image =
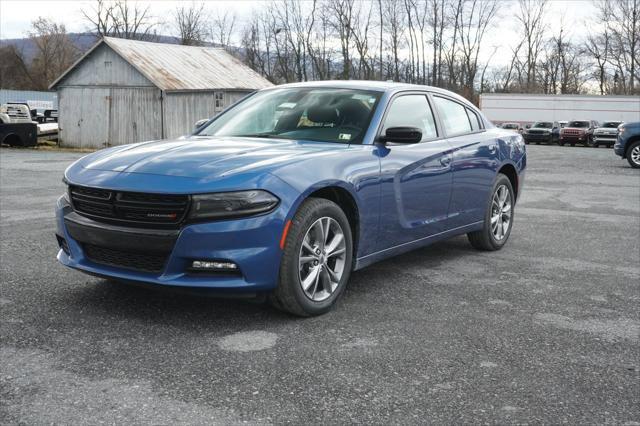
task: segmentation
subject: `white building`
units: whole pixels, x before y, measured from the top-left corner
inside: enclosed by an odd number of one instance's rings
[[[640,121],[640,96],[605,96],[571,95],[512,94],[481,94],[480,99],[480,108],[493,123],[514,122],[525,124],[540,121],[596,120],[600,122],[609,121]]]

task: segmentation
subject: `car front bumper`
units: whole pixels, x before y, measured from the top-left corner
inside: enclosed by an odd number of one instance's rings
[[[588,141],[588,137],[583,135],[561,135],[560,138],[561,142],[568,143],[574,142],[579,143],[585,143]]]
[[[222,293],[256,293],[273,289],[277,283],[281,254],[279,243],[285,223],[285,208],[280,206],[268,214],[247,218],[186,225],[177,230],[154,230],[117,226],[95,221],[75,213],[65,197],[60,197],[56,206],[56,232],[60,246],[57,258],[61,264],[89,274],[125,281],[159,285],[202,288],[218,290]],[[194,272],[189,269],[194,260],[212,260],[233,262],[239,267],[237,272],[212,273]],[[142,269],[136,266],[136,259],[142,262],[158,257],[165,259],[161,268],[153,271]],[[97,258],[89,247],[97,247],[108,252],[110,256]],[[122,261],[128,263],[124,267]]]
[[[548,142],[548,143],[552,142],[554,138],[552,134],[544,133],[546,134],[532,134],[524,133],[523,136],[524,140],[528,142]]]
[[[615,135],[598,134],[594,134],[593,139],[594,143],[603,144],[613,144],[617,141],[617,136]]]

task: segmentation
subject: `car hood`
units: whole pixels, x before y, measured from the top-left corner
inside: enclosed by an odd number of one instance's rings
[[[93,170],[149,174],[195,178],[222,177],[240,173],[261,170],[269,172],[291,162],[295,162],[312,157],[335,155],[349,147],[345,145],[332,143],[270,139],[227,137],[215,137],[209,138],[191,137],[183,139],[149,142],[110,148],[89,155],[80,160],[79,165],[86,169]]]

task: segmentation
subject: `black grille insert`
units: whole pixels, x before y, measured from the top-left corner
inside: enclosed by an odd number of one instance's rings
[[[90,218],[109,222],[124,223],[135,226],[163,226],[178,227],[185,217],[189,206],[189,195],[156,194],[114,191],[102,189],[76,186],[70,186],[69,190],[72,203],[75,211]]]
[[[147,272],[160,272],[163,270],[168,257],[168,253],[146,253],[127,251],[102,247],[90,244],[83,244],[84,253],[88,259],[96,263],[140,271]]]

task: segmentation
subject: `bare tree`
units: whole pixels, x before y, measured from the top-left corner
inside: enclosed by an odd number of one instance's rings
[[[0,47],[0,86],[4,89],[27,90],[34,88],[34,83],[26,60],[22,51],[18,50],[14,44],[10,44]]]
[[[84,17],[89,23],[92,29],[99,37],[109,36],[128,39],[147,40],[154,40],[157,36],[157,29],[161,23],[156,18],[152,16],[149,5],[143,7],[138,3],[131,4],[128,0],[117,0],[108,2],[103,0],[97,0],[95,7],[90,10],[80,9]]]
[[[544,41],[544,37],[546,29],[545,18],[547,4],[547,0],[520,0],[519,5],[519,12],[516,17],[520,25],[524,41],[523,45],[524,55],[524,70],[525,76],[524,87],[527,92],[531,92],[535,90],[536,67],[538,63],[539,55],[542,49]]]
[[[348,79],[351,71],[351,44],[353,33],[352,29],[354,16],[354,4],[355,0],[329,0],[328,6],[334,15],[333,27],[339,40],[342,57],[342,68],[341,79]]]
[[[174,24],[178,31],[181,44],[186,45],[202,45],[208,36],[208,32],[206,24],[207,17],[203,2],[198,5],[191,3],[188,7],[182,6],[178,7],[174,12]]]
[[[32,28],[28,35],[36,48],[36,54],[29,67],[29,74],[34,87],[33,88],[37,90],[47,90],[49,85],[73,63],[78,55],[78,51],[69,38],[64,25],[56,23],[43,17],[40,17],[32,22]]]
[[[609,61],[614,69],[614,73],[618,75],[615,91],[627,94],[640,93],[640,55],[640,0],[610,0],[598,2],[599,19],[606,23],[611,52]]]
[[[462,19],[459,30],[461,57],[461,68],[463,76],[462,87],[463,94],[469,99],[475,101],[475,82],[478,71],[478,62],[484,36],[496,16],[498,8],[498,2],[491,0],[469,0],[463,4],[463,10],[461,15]]]
[[[603,95],[607,92],[607,87],[608,79],[607,68],[610,58],[609,56],[611,52],[610,41],[610,35],[606,28],[601,34],[592,34],[588,36],[585,45],[585,49],[595,61],[595,69],[594,76],[597,78],[599,87],[600,94]]]
[[[218,9],[211,20],[210,31],[210,35],[212,38],[213,43],[225,47],[231,46],[231,40],[233,35],[236,22],[236,14],[227,10],[221,13]]]

